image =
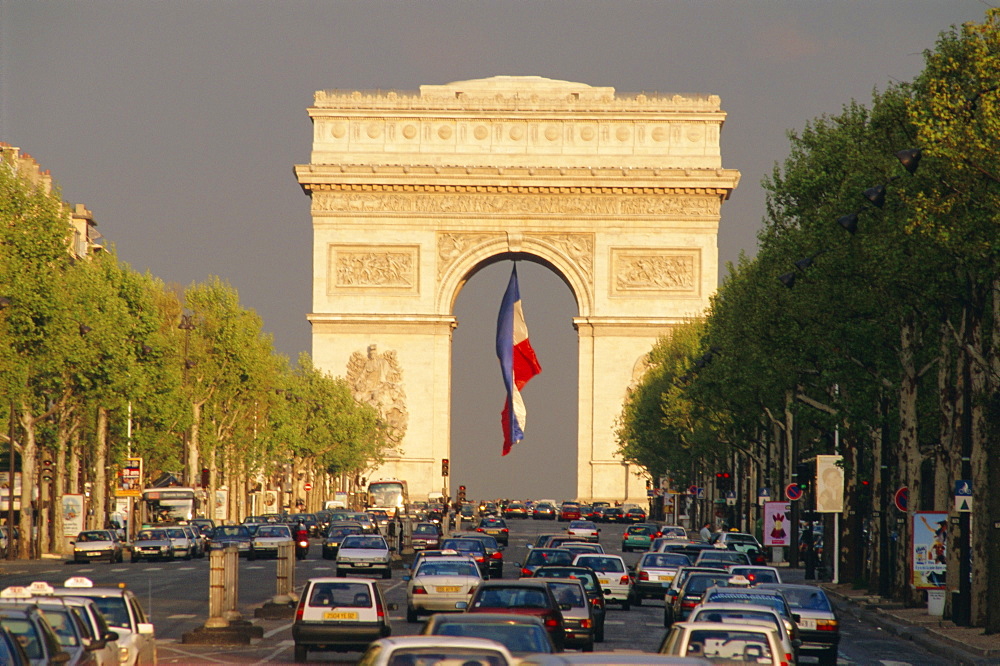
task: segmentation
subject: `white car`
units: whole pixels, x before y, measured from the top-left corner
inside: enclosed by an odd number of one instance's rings
[[[730,568],[730,572],[734,575],[741,575],[747,578],[752,586],[765,583],[782,584],[781,576],[779,571],[776,567],[752,565],[753,566],[736,566]]]
[[[53,595],[63,597],[69,596],[91,599],[102,613],[110,629],[118,635],[117,642],[119,646],[120,662],[123,666],[133,666],[157,663],[155,632],[154,625],[149,622],[137,598],[130,590],[119,587],[112,588],[94,587],[92,581],[84,577],[73,577],[66,580],[63,587],[53,589]]]
[[[296,662],[306,661],[310,650],[363,651],[372,641],[390,636],[392,632],[388,611],[396,610],[395,604],[386,604],[382,593],[376,581],[365,579],[323,577],[308,580],[299,601],[292,627],[292,635],[294,642],[294,658]]]
[[[425,560],[412,576],[404,576],[402,580],[407,581],[407,622],[417,622],[422,612],[460,611],[467,607],[472,595],[483,580],[477,565],[466,557],[457,556]]]
[[[675,623],[660,648],[660,653],[677,656],[701,658],[716,661],[762,664],[777,666],[786,663],[785,652],[777,629],[759,624],[749,624],[704,622],[694,623]]]
[[[592,521],[586,520],[575,520],[571,521],[566,531],[568,535],[581,541],[596,543],[599,541],[600,530]]]
[[[407,636],[381,639],[372,643],[359,662],[359,666],[388,666],[392,664],[465,664],[469,663],[493,666],[506,666],[518,663],[506,647],[495,641],[479,638],[433,635],[435,636]]]
[[[336,557],[336,570],[337,576],[345,576],[348,571],[352,575],[379,573],[383,579],[391,579],[391,553],[388,545],[383,537],[376,535],[348,535],[342,542]]]
[[[791,665],[797,662],[796,654],[797,646],[802,643],[791,636],[785,623],[777,611],[771,608],[741,604],[719,603],[705,603],[695,607],[688,618],[688,622],[709,622],[763,624],[778,631],[785,653],[785,661]]]
[[[264,557],[277,557],[280,544],[292,542],[293,538],[289,525],[283,524],[261,524],[252,536],[247,559],[252,560]]]
[[[93,654],[99,666],[118,666],[120,662],[120,649],[118,643],[118,634],[109,627],[103,615],[93,600],[79,597],[62,597],[61,602],[68,606],[76,608],[79,615],[86,625],[92,637],[90,652]]]
[[[598,580],[607,601],[620,604],[623,610],[630,610],[632,581],[627,567],[621,556],[609,554],[582,554],[576,556],[572,564],[576,566],[582,566],[590,568],[597,573]]]
[[[686,541],[688,540],[687,530],[684,527],[676,525],[662,525],[659,530],[661,538],[665,538]]]

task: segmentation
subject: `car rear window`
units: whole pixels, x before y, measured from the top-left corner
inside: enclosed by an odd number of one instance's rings
[[[485,551],[485,545],[480,541],[473,539],[458,539],[454,540],[445,540],[441,547],[442,550],[451,549],[463,552],[470,552],[481,553]]]
[[[781,621],[774,613],[758,611],[749,608],[744,610],[726,609],[712,609],[696,610],[689,621],[694,622],[721,622],[734,621],[738,623],[744,621],[768,622],[781,632]]]
[[[572,563],[573,559],[573,555],[568,551],[552,549],[533,549],[529,554],[524,566],[544,565],[549,564],[562,564],[567,565]]]
[[[817,590],[790,588],[782,588],[781,591],[785,597],[790,607],[794,608],[812,610],[819,610],[832,612],[828,599],[822,591]]]
[[[291,534],[289,528],[286,526],[268,525],[264,525],[259,527],[256,533],[256,536],[261,537],[284,537],[291,538]]]
[[[434,635],[440,635],[481,638],[495,641],[503,645],[513,653],[552,653],[552,648],[544,629],[536,625],[509,623],[480,623],[442,622],[435,627]]]
[[[742,593],[733,589],[715,591],[710,594],[706,594],[703,600],[706,603],[740,603],[752,605],[766,606],[774,609],[780,613],[784,612],[784,603],[780,597],[766,594],[758,594]]]
[[[371,591],[367,583],[341,582],[322,582],[313,584],[308,603],[312,607],[347,607],[370,608],[372,604]]]
[[[518,586],[505,587],[497,586],[484,589],[480,589],[473,604],[474,608],[521,608],[544,609],[550,607],[549,599],[544,590],[536,587],[529,588]]]
[[[605,572],[622,572],[625,570],[621,560],[613,557],[591,557],[581,557],[578,561],[579,564],[590,568],[596,571]]]
[[[642,567],[669,567],[688,566],[692,563],[687,556],[677,554],[665,553],[652,553],[644,556],[642,562]]]
[[[470,562],[428,562],[421,565],[415,575],[418,576],[470,576],[479,577],[478,568]]]
[[[771,659],[770,645],[766,635],[762,633],[734,630],[693,630],[690,635],[686,656],[691,657],[700,657],[715,661],[724,660],[739,663],[759,663],[759,659]]]
[[[579,584],[566,582],[550,581],[548,583],[553,592],[557,602],[561,605],[568,604],[573,607],[580,607],[586,605],[582,588]]]
[[[221,536],[232,537],[249,537],[249,531],[245,526],[239,525],[241,526],[222,526],[214,528],[212,535],[214,539]]]
[[[426,535],[438,535],[438,531],[435,525],[419,525],[414,529],[413,534]]]
[[[377,549],[384,550],[386,547],[384,540],[380,537],[365,536],[357,535],[352,535],[345,538],[341,545],[341,549]]]

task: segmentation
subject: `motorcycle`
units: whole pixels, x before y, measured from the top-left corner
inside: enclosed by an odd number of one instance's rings
[[[309,543],[308,532],[304,531],[297,532],[295,542],[295,552],[297,560],[302,560],[306,558],[309,550]]]

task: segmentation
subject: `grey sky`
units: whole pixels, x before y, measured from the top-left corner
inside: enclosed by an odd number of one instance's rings
[[[719,240],[721,262],[734,261],[742,250],[752,255],[765,201],[758,183],[788,153],[786,133],[818,115],[836,113],[853,98],[866,103],[872,90],[916,75],[940,31],[965,21],[981,21],[988,4],[978,0],[603,2],[581,0],[524,2],[160,1],[0,1],[0,138],[33,155],[61,186],[65,200],[86,204],[95,214],[101,231],[131,266],[184,285],[218,274],[237,287],[244,305],[258,311],[281,352],[293,357],[309,349],[311,227],[308,200],[294,180],[292,165],[308,162],[312,133],[306,110],[316,89],[415,89],[419,86],[505,74],[536,75],[616,88],[619,92],[718,93],[729,116],[722,134],[723,165],[742,171],[742,184],[724,208]],[[510,266],[501,264],[478,272],[458,298],[456,311],[452,482],[467,484],[470,496],[570,496],[574,491],[576,424],[576,338],[569,319],[577,312],[569,290],[555,275],[532,265],[519,268],[527,324],[544,371],[525,390],[529,421],[526,440],[503,460],[498,420],[504,393],[493,351],[493,328]]]

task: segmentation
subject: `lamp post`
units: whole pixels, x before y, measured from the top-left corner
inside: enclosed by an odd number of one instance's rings
[[[188,381],[188,372],[195,364],[188,358],[190,333],[196,326],[193,320],[193,315],[182,314],[178,328],[184,331],[184,352],[183,375],[182,382],[185,389],[187,388]],[[185,473],[185,481],[191,487],[195,487],[197,465],[194,457],[191,452],[190,433],[190,428],[185,430],[183,443],[184,449]]]

